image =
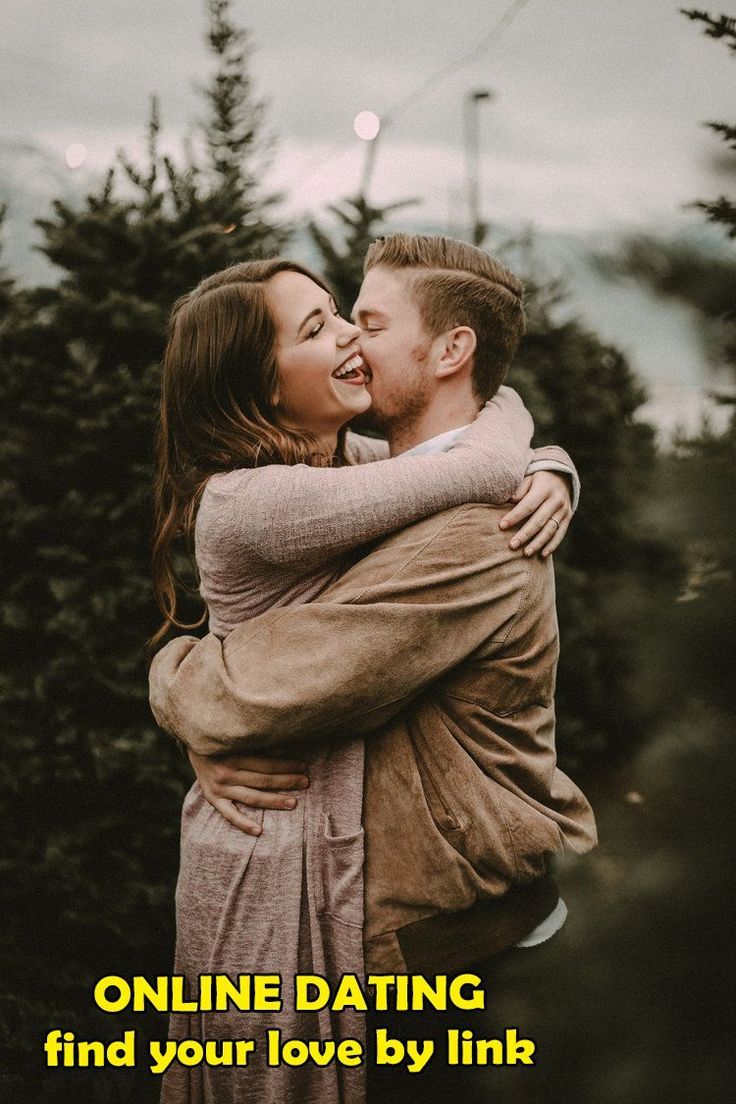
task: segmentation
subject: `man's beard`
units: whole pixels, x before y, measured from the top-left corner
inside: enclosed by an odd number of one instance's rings
[[[351,422],[351,428],[358,433],[364,431],[382,436],[396,436],[403,434],[413,426],[424,413],[430,404],[432,395],[430,386],[421,368],[415,371],[413,380],[405,382],[401,390],[396,389],[383,396],[383,400],[376,403],[375,398],[370,408]]]

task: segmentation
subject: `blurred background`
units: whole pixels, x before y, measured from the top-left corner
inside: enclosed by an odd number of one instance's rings
[[[48,1029],[67,1028],[82,1038],[118,1038],[127,1026],[165,1038],[166,1019],[95,1015],[90,994],[98,976],[167,973],[171,964],[179,808],[190,770],[147,712],[143,642],[158,625],[148,577],[152,435],[167,314],[175,298],[203,276],[245,256],[283,252],[326,272],[349,311],[368,242],[389,230],[453,234],[500,254],[526,281],[530,324],[510,380],[535,415],[538,442],[558,442],[572,453],[584,483],[580,510],[556,561],[563,652],[557,691],[561,764],[588,790],[599,817],[602,843],[594,854],[560,869],[571,918],[555,950],[537,958],[533,980],[507,977],[493,1009],[499,1025],[515,1023],[539,1043],[535,1070],[485,1071],[477,1101],[719,1101],[731,1080],[725,1019],[732,1004],[728,941],[733,894],[734,639],[736,315],[736,119],[734,115],[736,11],[681,10],[668,1],[470,0],[459,9],[437,1],[351,6],[308,0],[291,12],[262,0],[25,2],[3,35],[0,116],[0,434],[2,529],[2,815],[3,922],[0,928],[0,1091],[9,1102],[143,1102],[156,1100],[157,1087],[144,1071],[44,1071],[42,1043]]]

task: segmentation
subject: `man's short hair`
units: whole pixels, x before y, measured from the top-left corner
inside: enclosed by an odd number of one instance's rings
[[[398,233],[377,239],[368,249],[364,264],[364,272],[379,265],[395,270],[406,269],[427,270],[409,273],[410,287],[418,305],[425,329],[432,338],[457,326],[467,326],[475,332],[477,341],[472,377],[473,390],[479,399],[487,400],[495,394],[506,375],[525,329],[523,286],[518,278],[499,261],[477,247],[451,238]]]

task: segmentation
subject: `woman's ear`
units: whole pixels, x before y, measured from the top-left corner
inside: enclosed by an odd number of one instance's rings
[[[465,326],[459,326],[440,335],[436,340],[439,344],[435,373],[436,378],[443,378],[455,374],[464,368],[471,367],[477,343],[476,334],[472,328]]]

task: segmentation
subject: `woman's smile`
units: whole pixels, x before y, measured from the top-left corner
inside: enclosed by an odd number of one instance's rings
[[[365,375],[363,370],[364,366],[364,362],[359,350],[350,354],[335,370],[332,374],[334,378],[342,382],[349,383],[353,385],[364,385],[366,381]]]

